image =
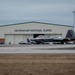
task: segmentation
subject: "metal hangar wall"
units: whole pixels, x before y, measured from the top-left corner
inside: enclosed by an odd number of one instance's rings
[[[26,23],[21,23],[6,25],[0,26],[0,43],[2,43],[9,44],[11,41],[11,44],[17,44],[22,41],[23,41],[27,42],[27,38],[31,38],[29,39],[34,38],[35,38],[39,35],[43,35],[47,38],[51,38],[60,37],[64,38],[66,35],[68,30],[73,30],[73,26],[62,25],[56,24],[47,23],[39,22],[24,22]]]

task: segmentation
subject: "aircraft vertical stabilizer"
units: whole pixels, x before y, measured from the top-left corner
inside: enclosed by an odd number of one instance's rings
[[[66,33],[66,38],[75,38],[75,34],[73,30],[68,30],[67,35]]]

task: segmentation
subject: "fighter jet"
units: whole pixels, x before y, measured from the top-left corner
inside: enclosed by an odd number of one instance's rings
[[[39,35],[38,37],[31,39],[27,39],[31,42],[35,42],[37,44],[44,44],[50,42],[48,43],[52,42],[54,44],[62,44],[67,43],[73,40],[75,40],[74,36],[75,36],[74,32],[72,30],[68,30],[68,31],[65,38],[59,38],[61,37],[53,38],[46,38],[42,35]]]
[[[32,38],[34,39],[30,39],[30,41],[35,42],[37,44],[44,44],[50,42],[54,43],[54,44],[58,43],[56,44],[65,44],[63,43],[67,42],[71,40],[68,38],[63,38],[65,39],[61,38]]]

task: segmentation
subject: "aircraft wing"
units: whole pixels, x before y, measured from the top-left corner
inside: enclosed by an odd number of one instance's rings
[[[67,42],[71,39],[63,38],[65,39],[61,38],[62,39],[56,38],[47,38],[43,39],[39,38],[36,39],[35,37],[34,39],[30,39],[30,40],[36,42],[34,43],[38,44],[46,42],[54,42],[52,43],[57,42],[59,42],[63,44],[65,42]]]

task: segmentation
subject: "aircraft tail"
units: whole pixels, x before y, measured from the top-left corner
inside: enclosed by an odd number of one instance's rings
[[[30,41],[27,37],[27,42],[31,42]]]
[[[75,34],[73,30],[68,30],[65,38],[71,38],[69,39],[74,38],[75,38]]]

